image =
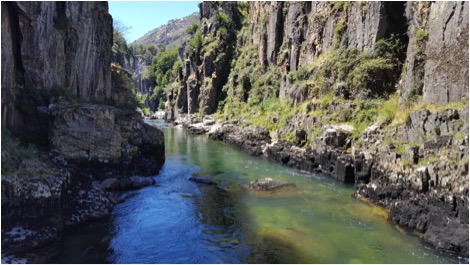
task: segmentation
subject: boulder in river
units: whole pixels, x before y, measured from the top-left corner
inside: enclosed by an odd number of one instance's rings
[[[257,191],[268,191],[277,189],[285,187],[295,187],[295,184],[269,178],[262,178],[264,179],[260,179],[254,180],[244,185],[246,188]]]

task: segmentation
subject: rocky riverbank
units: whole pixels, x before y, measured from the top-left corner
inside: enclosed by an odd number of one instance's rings
[[[187,128],[188,133],[197,134],[207,133],[210,139],[224,141],[241,149],[254,156],[264,157],[285,165],[309,172],[324,172],[339,181],[355,184],[357,188],[355,196],[367,198],[374,203],[382,205],[389,210],[389,219],[401,226],[415,230],[422,234],[423,240],[432,244],[439,250],[468,258],[468,113],[468,105],[460,111],[446,110],[433,114],[421,111],[411,114],[405,126],[396,127],[372,126],[363,131],[359,140],[363,144],[351,143],[351,127],[346,125],[336,125],[326,126],[319,137],[307,145],[294,137],[293,142],[276,140],[276,133],[270,133],[267,129],[257,126],[251,126],[245,121],[220,123],[211,121],[211,116],[199,120],[196,116],[183,116],[173,124]],[[418,137],[422,134],[427,141],[415,141],[416,145],[404,144],[398,147],[385,140],[391,136],[401,139]],[[429,128],[443,128],[438,135],[435,130],[425,130]],[[298,138],[301,138],[301,133],[297,132]]]
[[[15,261],[3,258],[12,253],[20,253],[57,240],[65,228],[105,216],[110,213],[117,200],[108,190],[129,189],[154,184],[153,180],[144,177],[157,174],[165,160],[163,132],[144,123],[141,115],[134,110],[140,104],[124,71],[111,66],[113,51],[113,21],[106,2],[2,2],[2,37],[1,41],[2,71],[1,87],[2,123],[2,223],[2,263]],[[9,140],[10,149],[4,148]],[[106,106],[110,104],[121,108]]]
[[[60,238],[61,232],[67,227],[73,226],[106,216],[110,213],[117,202],[117,194],[109,191],[132,189],[155,184],[154,179],[147,177],[157,174],[164,162],[164,150],[163,133],[158,129],[144,123],[142,117],[136,112],[102,105],[84,104],[75,105],[64,102],[60,104],[51,104],[46,111],[50,126],[48,132],[49,148],[36,148],[37,159],[23,161],[18,170],[10,175],[2,174],[2,254],[20,253],[55,241]],[[2,157],[7,154],[2,151]]]

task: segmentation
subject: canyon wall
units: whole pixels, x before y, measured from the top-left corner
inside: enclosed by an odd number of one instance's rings
[[[468,2],[462,2],[369,2],[352,3],[340,2],[260,2],[250,3],[246,11],[246,24],[241,27],[239,9],[235,3],[226,3],[204,2],[201,7],[201,19],[200,32],[203,37],[203,44],[191,54],[181,55],[185,65],[178,87],[173,92],[174,98],[168,110],[170,116],[180,113],[198,113],[211,114],[216,111],[217,102],[225,98],[221,95],[222,87],[227,84],[233,88],[242,83],[247,91],[257,80],[245,80],[242,72],[229,64],[233,56],[233,50],[237,50],[234,60],[239,61],[246,56],[256,60],[243,62],[264,69],[260,72],[265,74],[272,70],[278,70],[275,78],[279,88],[277,92],[281,98],[288,96],[292,85],[286,76],[302,67],[313,64],[321,55],[341,46],[347,49],[357,49],[361,52],[373,53],[375,45],[379,40],[387,39],[393,36],[400,40],[402,47],[397,56],[401,62],[404,75],[400,71],[391,82],[397,86],[402,101],[413,95],[420,95],[423,101],[442,105],[468,98],[468,67],[459,67],[468,63]],[[219,20],[221,11],[236,25],[226,30]],[[232,78],[228,81],[226,72],[232,72]]]
[[[34,122],[35,116],[35,106],[28,107],[20,100],[27,95],[34,95],[40,91],[44,92],[56,88],[60,88],[80,98],[88,100],[102,100],[111,97],[111,74],[110,70],[112,38],[112,18],[108,12],[108,6],[106,2],[3,2],[2,7],[2,81],[2,127],[6,127],[14,131],[19,131],[26,127],[25,123]]]
[[[143,177],[157,175],[164,162],[164,139],[162,131],[145,123],[141,114],[135,111],[134,97],[129,96],[132,82],[129,73],[118,67],[111,65],[113,37],[112,19],[106,2],[2,2],[1,41],[2,74],[1,79],[2,115],[2,186],[1,199],[2,214],[2,258],[5,253],[24,253],[31,249],[53,242],[60,238],[65,227],[79,224],[109,215],[118,200],[107,190],[136,188],[155,183],[153,179]],[[36,263],[34,259],[23,262]]]
[[[423,239],[441,250],[468,257],[468,77],[468,2],[265,2],[233,3],[203,2],[198,36],[188,40],[179,51],[183,66],[177,79],[168,91],[166,119],[189,125],[190,132],[208,132],[210,138],[225,141],[258,156],[263,156],[283,164],[312,172],[323,172],[340,181],[357,184],[357,197],[365,197],[390,209],[389,219],[423,234]],[[211,127],[207,121],[214,117],[219,123]]]

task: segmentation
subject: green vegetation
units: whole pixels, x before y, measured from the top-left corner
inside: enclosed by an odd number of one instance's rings
[[[423,81],[424,77],[424,63],[426,58],[425,51],[426,43],[429,34],[423,28],[417,28],[416,35],[412,44],[414,52],[415,52],[414,57],[414,64],[413,69],[414,75],[411,84],[411,88],[404,96],[404,100],[406,105],[412,104],[417,101],[420,101],[420,96],[422,95],[424,83]]]
[[[396,93],[392,95],[386,100],[381,103],[378,109],[379,114],[378,115],[377,120],[381,123],[386,123],[386,124],[390,123],[394,120],[396,115],[399,110],[398,105],[398,101],[399,95]]]
[[[229,113],[235,109],[239,110],[235,113],[235,119],[244,119],[248,120],[250,124],[262,126],[266,128],[270,131],[274,131],[280,129],[285,128],[287,119],[293,116],[298,110],[297,108],[293,108],[285,102],[275,97],[271,97],[271,98],[264,100],[258,104],[243,104],[239,102],[233,102],[233,104],[225,104],[225,113]]]
[[[422,28],[418,28],[416,32],[416,41],[419,42],[426,40],[427,40],[427,39],[429,35],[430,34],[423,29]]]
[[[223,10],[219,10],[217,13],[216,18],[216,20],[219,24],[220,25],[219,30],[224,29],[226,30],[234,28],[234,23]]]
[[[175,48],[174,50],[170,50],[161,52],[152,58],[152,64],[147,67],[147,77],[150,81],[149,85],[154,87],[150,100],[155,100],[158,104],[159,108],[162,109],[163,102],[166,100],[166,87],[172,83],[175,79],[177,75],[179,69],[181,68],[182,64],[180,60],[178,60],[178,52]]]
[[[438,162],[441,160],[440,156],[436,155],[432,156],[429,156],[425,158],[421,159],[419,159],[418,163],[413,166],[414,168],[418,168],[424,165],[431,164]]]
[[[352,48],[347,48],[345,39],[346,23],[341,18],[337,23],[334,30],[334,47],[318,56],[311,64],[298,66],[296,70],[286,73],[288,88],[286,98],[281,101],[279,88],[282,74],[279,67],[267,67],[259,63],[258,52],[256,47],[248,45],[238,48],[235,55],[236,59],[232,60],[229,80],[223,89],[226,97],[223,101],[219,101],[219,116],[230,117],[234,119],[246,118],[251,124],[267,127],[271,131],[287,127],[286,121],[297,113],[307,113],[318,118],[322,124],[335,123],[348,123],[354,127],[354,137],[359,138],[360,132],[374,123],[390,123],[394,120],[398,107],[398,95],[395,91],[395,86],[403,66],[403,59],[400,57],[406,48],[400,41],[400,37],[393,35],[387,39],[380,40],[375,44],[373,52],[362,52],[358,49]],[[289,51],[286,43],[282,43],[278,53],[277,64],[283,64],[284,57],[288,56]],[[336,12],[347,9],[347,3],[335,3],[333,7]],[[245,40],[247,36],[247,27],[242,27],[237,36],[240,40]],[[316,107],[310,111],[304,110],[308,104]],[[319,135],[320,131],[317,125],[315,133]],[[288,140],[289,136],[285,132],[284,138]]]
[[[453,141],[456,141],[461,140],[465,138],[465,135],[461,133],[456,133],[453,138]]]
[[[439,105],[431,103],[425,103],[420,99],[414,102],[410,102],[398,109],[393,120],[392,124],[404,124],[409,117],[411,112],[415,112],[424,109],[430,111],[432,114],[443,111],[447,109],[456,110],[461,111],[466,104],[466,100],[459,101],[450,103],[446,105]]]
[[[378,104],[377,100],[361,100],[358,105],[351,118],[349,122],[354,128],[353,133],[353,137],[357,139],[361,136],[362,131],[371,125],[375,122],[378,116]]]
[[[31,146],[22,144],[20,142],[16,137],[12,136],[10,132],[6,129],[2,129],[1,134],[2,155],[1,156],[1,170],[2,175],[11,174],[15,173],[19,168],[23,161],[35,158],[37,156]]]
[[[346,10],[349,4],[347,1],[336,1],[338,2],[334,2],[332,9],[332,12],[337,12]]]
[[[238,1],[238,9],[242,18],[246,18],[248,17],[249,7],[249,2],[245,1]],[[250,22],[245,19],[244,23],[245,22]]]
[[[193,24],[186,29],[186,33],[192,36],[197,32],[199,25],[196,23]]]
[[[111,71],[112,88],[113,98],[105,101],[105,104],[117,107],[135,110],[137,108],[143,108],[143,101],[141,95],[137,94],[135,85],[131,79],[127,74],[121,72]]]
[[[356,48],[348,49],[343,46],[329,51],[320,56],[311,65],[300,67],[297,71],[287,74],[291,81],[301,81],[310,80],[311,88],[309,91],[309,97],[317,97],[330,90],[335,84],[326,80],[333,80],[337,83],[342,83],[344,87],[352,96],[356,95],[357,98],[374,98],[382,96],[387,96],[395,90],[395,83],[401,72],[402,63],[397,59],[397,55],[401,52],[404,47],[395,35],[389,39],[376,42],[374,53],[361,52]]]
[[[343,38],[342,37],[347,28],[347,26],[345,20],[341,19],[343,20],[339,20],[335,26],[333,34],[333,47],[338,48],[340,47]]]
[[[143,109],[142,107],[142,110],[143,114],[147,116],[151,114],[151,112],[149,108],[144,107]]]
[[[176,75],[175,71],[172,71],[174,65],[177,61],[177,50],[168,50],[170,51],[161,52],[152,58],[152,64],[148,67],[149,73],[149,79],[155,77],[155,86],[163,87],[167,85],[172,79]]]
[[[188,39],[185,49],[185,55],[187,58],[190,54],[194,54],[198,53],[202,46],[203,39],[201,34],[198,30],[192,37]]]

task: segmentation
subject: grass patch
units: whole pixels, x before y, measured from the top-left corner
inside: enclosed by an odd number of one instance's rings
[[[335,2],[332,8],[332,12],[336,12],[343,11],[347,9],[349,3],[346,1],[337,1],[339,2]]]
[[[432,164],[437,162],[441,160],[442,159],[438,156],[437,155],[433,156],[430,156],[419,160],[417,164],[413,166],[415,167],[413,168],[418,168],[427,164]]]
[[[360,138],[362,132],[376,121],[378,116],[378,107],[377,100],[364,100],[360,101],[356,108],[356,110],[352,116],[351,120],[348,123],[354,127],[353,133],[353,137],[357,139]]]
[[[418,29],[416,32],[416,41],[419,42],[426,40],[427,40],[427,39],[429,35],[429,33],[424,30],[425,29],[419,28]]]
[[[394,93],[396,94],[393,94],[386,100],[381,103],[378,108],[378,117],[377,121],[380,123],[389,123],[393,121],[399,109],[398,108],[398,101],[399,97],[398,93]]]
[[[422,102],[421,97],[419,97],[415,102],[404,104],[404,106],[400,106],[397,110],[394,118],[392,124],[395,125],[399,125],[404,124],[409,117],[410,113],[418,111],[423,109],[428,110],[432,114],[438,113],[448,109],[461,111],[466,104],[465,100],[454,102],[452,102],[446,105],[439,105],[432,103],[428,103]]]
[[[461,140],[465,138],[465,135],[461,133],[456,133],[453,138],[453,141],[456,141]]]

